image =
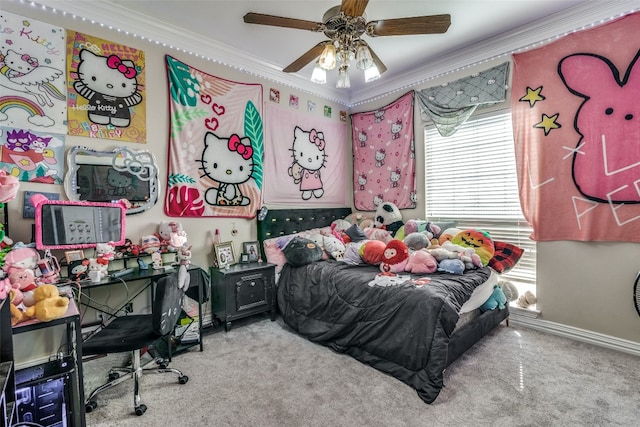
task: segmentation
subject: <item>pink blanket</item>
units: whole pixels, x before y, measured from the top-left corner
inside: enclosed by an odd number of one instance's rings
[[[566,240],[595,241],[623,241],[640,242],[640,110],[638,100],[640,93],[640,13],[634,13],[601,26],[572,34],[536,50],[514,55],[514,70],[511,99],[516,153],[523,212],[534,230],[532,238],[539,241]]]

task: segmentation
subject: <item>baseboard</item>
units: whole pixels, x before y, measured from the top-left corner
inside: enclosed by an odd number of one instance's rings
[[[521,326],[561,336],[603,347],[623,352],[637,356],[640,356],[640,343],[622,339],[574,327],[552,322],[526,316],[512,311],[509,317],[510,324]]]

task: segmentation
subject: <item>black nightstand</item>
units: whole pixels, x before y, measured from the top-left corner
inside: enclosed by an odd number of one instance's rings
[[[225,331],[229,331],[232,321],[259,313],[271,312],[271,321],[275,320],[276,314],[275,294],[274,290],[275,282],[275,264],[253,262],[248,264],[235,264],[226,269],[210,268],[210,273],[212,296],[212,313],[220,319],[225,325]]]

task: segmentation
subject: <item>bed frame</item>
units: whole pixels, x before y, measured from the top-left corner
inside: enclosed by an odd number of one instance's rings
[[[334,220],[344,218],[352,212],[351,208],[339,207],[341,208],[295,209],[279,209],[268,210],[264,219],[257,222],[258,238],[261,244],[267,239],[290,234],[314,228],[320,228],[331,224]],[[447,366],[454,361],[491,331],[495,327],[509,316],[508,304],[504,309],[489,310],[457,327],[451,335],[448,349]]]

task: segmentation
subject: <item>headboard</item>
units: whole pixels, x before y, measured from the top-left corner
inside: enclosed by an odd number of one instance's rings
[[[262,221],[258,220],[257,225],[257,230],[258,238],[263,248],[262,244],[266,239],[291,234],[310,229],[324,227],[331,224],[334,220],[344,218],[352,212],[352,208],[342,207],[340,208],[293,209],[269,209],[265,217]]]

